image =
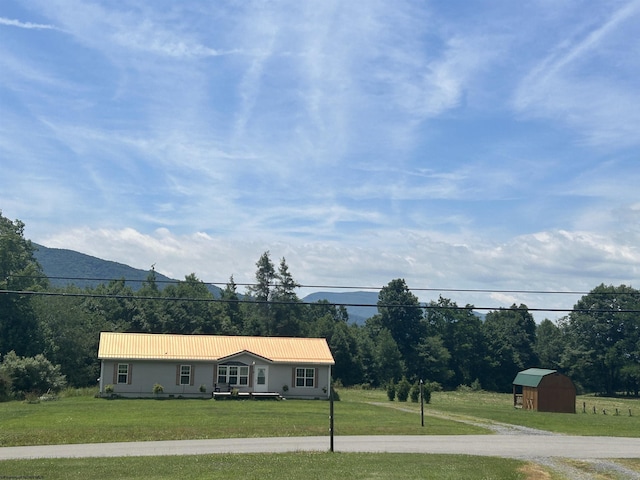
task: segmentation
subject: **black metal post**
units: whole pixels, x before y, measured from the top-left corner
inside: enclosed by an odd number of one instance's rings
[[[330,421],[330,452],[334,452],[334,397],[333,392],[332,379],[330,379],[329,391],[330,413],[329,417]]]
[[[424,383],[422,379],[420,379],[420,391],[421,411],[421,426],[424,427]]]

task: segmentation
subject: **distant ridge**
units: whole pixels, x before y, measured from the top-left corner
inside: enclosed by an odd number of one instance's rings
[[[378,312],[377,308],[378,292],[368,291],[355,291],[351,292],[317,292],[310,294],[303,298],[304,301],[313,303],[324,299],[330,303],[341,304],[347,304],[346,308],[349,314],[349,323],[364,324],[365,320],[373,316]],[[371,306],[361,306],[363,305],[373,305]]]
[[[52,248],[33,243],[36,248],[34,255],[42,267],[45,274],[50,280],[52,286],[61,288],[71,284],[80,288],[95,287],[101,284],[106,284],[112,280],[127,279],[127,285],[134,290],[140,290],[150,271],[138,269],[116,262],[102,259],[72,250]],[[163,289],[168,284],[178,281],[156,272],[156,278],[159,288]],[[216,296],[220,296],[221,289],[216,286],[208,285],[209,290]]]

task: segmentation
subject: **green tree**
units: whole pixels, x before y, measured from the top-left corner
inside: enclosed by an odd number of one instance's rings
[[[212,334],[219,333],[220,329],[218,311],[214,311],[213,302],[214,298],[205,284],[193,273],[186,276],[184,281],[180,281],[175,285],[170,285],[165,288],[164,294],[167,299],[167,321],[163,329],[165,333],[190,334]]]
[[[417,297],[411,293],[404,279],[395,279],[381,289],[378,298],[379,323],[390,332],[404,360],[409,375],[413,377],[416,373],[418,361],[417,347],[425,335],[426,330],[421,306]]]
[[[270,251],[264,252],[256,263],[257,270],[255,275],[256,283],[247,288],[247,295],[254,303],[247,306],[247,310],[245,330],[249,335],[268,335],[273,329],[273,314],[270,302],[272,298],[272,293],[276,277],[276,271],[270,257]]]
[[[223,317],[221,323],[221,333],[228,335],[238,335],[243,334],[243,315],[240,306],[240,298],[237,292],[237,286],[232,275],[225,287],[221,292],[222,308]]]
[[[22,355],[33,355],[41,350],[41,340],[38,329],[37,319],[33,311],[30,296],[12,292],[29,291],[39,291],[45,289],[48,285],[48,281],[44,276],[41,267],[34,258],[35,247],[30,240],[24,238],[24,223],[18,220],[12,221],[4,217],[0,210],[0,289],[6,292],[0,294],[0,354],[13,350]]]
[[[277,281],[273,289],[272,300],[274,304],[272,308],[272,312],[273,324],[268,334],[280,336],[300,336],[302,333],[302,307],[295,290],[301,286],[294,280],[284,257],[283,257],[280,262],[277,274],[274,276]]]
[[[376,379],[375,384],[380,385],[390,381],[395,381],[400,379],[405,372],[405,367],[402,355],[395,340],[388,329],[384,328],[372,334],[372,340],[375,346],[374,352]]]
[[[419,364],[420,366],[418,374],[419,378],[429,378],[443,385],[448,385],[454,374],[453,370],[449,367],[451,360],[451,354],[445,346],[442,338],[438,335],[425,338],[418,347]]]
[[[76,387],[94,386],[99,376],[99,363],[96,356],[100,331],[109,329],[103,317],[91,312],[84,308],[84,300],[76,295],[81,294],[82,290],[75,287],[68,287],[58,292],[65,295],[37,297],[32,301],[39,321],[39,326],[43,340],[43,348],[42,352],[48,360],[55,364],[59,365],[69,384]]]
[[[534,350],[536,326],[535,322],[526,305],[517,306],[513,304],[509,309],[501,309],[489,312],[483,325],[484,336],[487,343],[487,360],[489,369],[482,382],[484,386],[490,389],[500,391],[510,391],[512,387],[512,382],[518,372],[523,369],[537,366],[538,360]]]
[[[440,336],[442,340],[442,346],[448,351],[450,360],[448,369],[452,372],[448,382],[442,385],[453,389],[459,385],[470,385],[473,381],[481,376],[484,368],[485,344],[482,328],[482,322],[473,311],[473,305],[467,305],[461,309],[456,303],[441,296],[437,302],[430,302],[426,310],[425,319],[429,336]]]
[[[567,348],[563,357],[563,363],[569,370],[572,377],[586,389],[610,395],[623,388],[623,373],[634,371],[624,367],[640,365],[640,319],[635,311],[640,310],[640,292],[626,285],[608,286],[601,284],[579,300],[563,324],[563,328],[567,339]]]
[[[534,350],[539,360],[539,367],[551,369],[562,369],[562,364],[561,360],[565,347],[565,341],[562,330],[555,324],[551,320],[545,319],[536,327],[536,341]]]

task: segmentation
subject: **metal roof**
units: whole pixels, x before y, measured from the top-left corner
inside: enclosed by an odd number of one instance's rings
[[[556,370],[533,368],[529,369],[525,370],[518,373],[513,382],[514,385],[518,385],[532,387],[537,387],[544,376],[556,373]]]
[[[101,332],[98,353],[98,359],[130,359],[214,361],[246,352],[262,357],[274,363],[292,363],[335,364],[334,360],[325,338],[260,337],[244,336],[155,334]]]

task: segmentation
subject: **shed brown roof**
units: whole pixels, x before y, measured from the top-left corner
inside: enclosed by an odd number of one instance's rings
[[[156,334],[101,332],[98,353],[98,359],[137,359],[160,360],[191,360],[214,361],[244,352],[249,352],[276,363],[292,363],[335,364],[334,359],[324,338],[259,337],[245,336],[195,335]]]

